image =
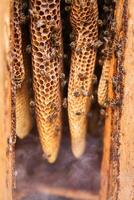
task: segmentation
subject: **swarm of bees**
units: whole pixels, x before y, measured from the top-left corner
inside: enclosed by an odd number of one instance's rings
[[[96,79],[94,73],[96,64],[97,50],[100,46],[106,46],[101,50],[105,52],[105,56],[103,60],[103,67],[98,89],[98,101],[101,106],[106,106],[110,63],[108,62],[111,58],[114,47],[114,38],[115,22],[110,10],[111,8],[105,6],[103,9],[112,17],[106,21],[110,24],[101,37],[99,35],[99,26],[106,26],[104,22],[98,17],[98,0],[68,0],[64,1],[67,5],[64,9],[70,13],[70,22],[72,33],[72,41],[70,45],[71,49],[71,60],[69,76],[69,81],[67,81],[64,71],[64,64],[63,59],[67,56],[64,54],[63,41],[63,26],[61,14],[61,0],[13,0],[11,4],[10,13],[11,13],[10,28],[11,28],[10,41],[9,64],[12,76],[11,76],[15,86],[16,102],[16,133],[18,137],[22,139],[29,134],[32,127],[32,118],[30,110],[30,105],[35,111],[35,116],[39,135],[43,151],[44,152],[49,163],[54,163],[58,155],[62,133],[63,125],[63,117],[62,107],[67,108],[71,138],[72,150],[75,157],[78,158],[82,155],[85,149],[86,144],[87,122],[88,124],[87,118],[92,100],[93,84]],[[63,87],[68,83],[68,93],[66,98],[63,98]],[[33,88],[34,100],[30,100],[31,86],[30,86],[32,82]],[[31,57],[32,65],[30,63],[26,57]],[[25,30],[26,26],[30,36],[30,38]],[[114,33],[109,36],[109,32]]]

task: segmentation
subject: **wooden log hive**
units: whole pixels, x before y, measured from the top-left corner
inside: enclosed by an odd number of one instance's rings
[[[31,200],[36,198],[52,198],[56,200],[61,198],[91,200],[134,200],[134,139],[133,135],[134,129],[134,108],[133,104],[134,100],[134,94],[133,90],[134,82],[134,0],[126,0],[110,1],[106,3],[102,0],[81,0],[64,1],[54,0],[1,0],[0,13],[0,92],[1,96],[0,101],[0,122],[1,126],[0,133],[0,200]],[[101,165],[101,169],[99,173],[100,166],[95,168],[98,170],[95,175],[90,167],[92,166],[90,161],[96,159],[92,153],[92,149],[90,149],[89,140],[85,138],[88,131],[88,123],[91,137],[97,126],[97,133],[101,130],[101,137],[98,133],[94,138],[101,138],[103,145],[102,162],[101,159],[101,153],[95,153],[99,158],[100,162],[95,161],[97,166]],[[101,122],[104,127],[104,134],[102,134],[103,130],[96,123],[93,116],[98,120],[102,111],[105,112],[105,117]],[[62,106],[64,96],[67,100],[68,112],[68,117]],[[71,155],[68,139],[69,127],[71,137],[72,151],[76,158]],[[98,180],[98,189],[94,190],[91,183],[97,178]],[[94,77],[94,71],[100,82],[94,86],[92,81]],[[99,105],[96,100],[92,106],[92,95],[98,96]],[[84,171],[84,177],[81,170],[75,177],[73,174],[77,169],[77,167]],[[63,89],[61,83],[65,78],[68,83]],[[42,150],[38,141],[36,132],[39,132]],[[83,180],[83,178],[90,180],[89,188]],[[62,176],[70,177],[62,182]],[[85,114],[83,115],[76,109],[80,109]],[[86,117],[92,113],[90,120]],[[101,66],[100,62],[104,63],[101,71]],[[79,126],[80,133],[76,132]],[[29,107],[32,103],[33,110]],[[54,174],[55,170],[59,176]],[[80,88],[82,91],[75,91]],[[73,41],[69,45],[71,38]],[[83,72],[87,77],[83,77]],[[81,95],[84,89],[84,95]],[[89,107],[92,109],[89,113]],[[103,41],[102,45],[99,40]],[[72,34],[69,39],[70,32]],[[29,54],[25,53],[29,50]],[[66,56],[66,51],[69,52]]]

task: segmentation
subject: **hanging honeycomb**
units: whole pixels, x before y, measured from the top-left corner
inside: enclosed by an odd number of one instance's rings
[[[83,154],[85,147],[87,128],[87,116],[91,102],[92,88],[94,69],[95,69],[96,53],[97,53],[95,45],[98,39],[98,28],[97,24],[98,20],[98,12],[97,1],[92,2],[88,1],[73,1],[71,7],[71,14],[70,19],[72,27],[74,38],[72,50],[71,63],[68,91],[68,110],[70,130],[71,134],[72,150],[75,156],[79,157]]]
[[[31,114],[29,110],[30,98],[28,87],[31,87],[28,80],[32,80],[33,92],[34,96],[33,103],[35,106],[35,116],[40,139],[45,158],[51,163],[56,161],[60,147],[62,133],[63,131],[63,104],[68,106],[68,118],[71,137],[72,151],[75,157],[79,158],[84,153],[86,145],[87,128],[88,122],[88,117],[94,93],[94,79],[98,78],[93,74],[95,73],[97,50],[99,41],[98,32],[98,4],[97,0],[93,1],[88,0],[67,2],[68,6],[65,8],[61,8],[63,7],[60,1],[53,0],[47,1],[32,1],[20,0],[11,4],[11,25],[12,33],[10,38],[11,42],[11,50],[10,54],[13,54],[13,58],[11,64],[11,72],[16,89],[16,133],[21,138],[25,137],[29,132],[31,130],[32,124]],[[70,70],[63,67],[65,66],[64,58],[67,54],[64,54],[65,47],[64,40],[64,19],[62,19],[62,9],[66,9],[69,8],[70,15],[68,24],[72,40],[70,44],[71,50],[70,59]],[[105,96],[103,104],[106,102],[108,71],[109,65],[104,66],[98,92],[98,100],[101,105],[101,96]],[[30,46],[32,66],[29,67],[26,56],[26,49]],[[26,33],[24,37],[24,24],[26,24],[29,31],[28,33],[30,37],[30,44],[28,44]],[[67,80],[67,88],[68,92],[66,98],[64,93],[64,84]],[[108,54],[110,45],[107,44]],[[69,77],[65,77],[67,73]]]
[[[31,21],[32,55],[33,75],[33,84],[35,99],[36,119],[42,145],[45,155],[50,162],[54,162],[57,156],[59,150],[61,135],[62,128],[61,103],[61,96],[60,77],[62,73],[62,67],[63,69],[62,62],[63,55],[62,46],[62,27],[60,13],[60,1],[48,1],[44,2],[40,1],[31,1],[31,11],[30,9]]]

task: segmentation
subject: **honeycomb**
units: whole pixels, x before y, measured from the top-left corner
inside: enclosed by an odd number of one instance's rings
[[[69,122],[71,135],[72,149],[73,153],[76,157],[80,157],[84,151],[85,147],[86,136],[87,130],[87,115],[89,111],[91,100],[91,94],[93,78],[94,69],[95,69],[96,54],[96,50],[95,45],[98,39],[98,29],[97,25],[98,21],[98,15],[97,0],[92,1],[88,0],[78,1],[80,0],[73,0],[71,6],[71,12],[70,19],[72,27],[73,34],[75,38],[73,42],[74,43],[72,51],[71,62],[71,67],[69,80],[68,93],[68,108]]]
[[[16,132],[19,137],[20,138],[22,139],[27,136],[30,131],[32,127],[32,119],[29,105],[30,97],[29,92],[28,85],[27,81],[23,81],[25,82],[23,83],[21,88],[17,90],[16,95]]]
[[[11,49],[10,54],[12,62],[11,68],[12,67],[11,71],[13,71],[14,78],[15,84],[16,82],[17,87],[21,86],[21,85],[25,78],[25,72],[23,59],[22,50],[22,40],[21,27],[20,23],[21,17],[21,9],[22,5],[21,4],[21,0],[17,0],[16,2],[15,0],[12,2],[11,9],[11,31],[12,29],[11,34],[12,32],[10,39]]]
[[[20,18],[21,20],[21,15],[22,11],[21,10],[22,6],[22,2],[23,1],[19,0],[17,1],[13,1],[11,5],[11,20],[10,24],[11,28],[10,43],[10,57],[11,63],[9,63],[12,78],[15,83],[16,89],[16,106],[15,104],[16,110],[16,134],[21,138],[23,138],[28,134],[32,127],[32,120],[30,112],[29,103],[29,97],[28,80],[27,82],[28,76],[28,70],[24,68],[29,67],[24,65],[24,59],[22,51],[22,46],[23,48],[22,41],[22,36]]]
[[[103,65],[102,70],[101,76],[98,88],[98,102],[101,106],[106,107],[108,102],[108,98],[107,100],[108,94],[108,88],[109,74],[110,70],[111,62],[112,59],[114,54],[115,36],[115,20],[110,20],[113,18],[114,14],[114,10],[109,7],[108,11],[109,15],[110,16],[106,16],[105,25],[107,27],[106,34],[104,36],[103,40],[105,41],[104,43],[104,47],[105,57]],[[103,32],[105,32],[104,30]]]
[[[56,160],[59,149],[60,144],[62,127],[61,105],[61,95],[60,78],[62,71],[62,28],[60,12],[60,0],[31,0],[30,10],[31,22],[31,33],[32,53],[33,81],[33,85],[35,101],[35,108],[37,125],[44,154],[44,155],[49,162],[52,163]]]
[[[109,73],[110,69],[111,59],[106,59],[104,63],[101,77],[99,84],[98,91],[98,102],[101,106],[105,107],[107,104],[108,98],[107,100],[108,92],[108,87]]]

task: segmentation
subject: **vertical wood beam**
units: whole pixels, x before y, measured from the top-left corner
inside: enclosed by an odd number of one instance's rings
[[[10,13],[9,15],[10,9],[10,4],[9,0],[1,0],[0,7],[0,200],[12,200],[12,189],[13,185],[12,172],[12,152],[9,151],[9,144],[8,144],[10,133],[11,135],[11,97],[10,76],[7,61],[7,54],[9,46],[9,19]]]
[[[120,192],[119,190],[118,199],[121,200],[133,200],[134,198],[134,1],[132,0],[128,0],[128,23],[127,38],[125,51],[124,58],[124,68],[125,72],[124,83],[124,90],[123,103],[121,120],[120,125],[120,147],[119,152],[120,156],[119,165],[119,172],[120,170],[119,176]]]
[[[133,91],[134,85],[134,0],[119,0],[116,4],[115,16],[117,22],[116,26],[117,42],[115,57],[115,64],[111,65],[110,80],[113,74],[116,81],[116,87],[113,93],[113,85],[111,80],[109,86],[109,97],[111,100],[114,96],[114,100],[118,100],[120,105],[113,107],[108,107],[108,117],[106,120],[104,139],[104,153],[102,165],[101,178],[101,183],[100,200],[134,200],[134,135],[133,137],[134,131],[134,89]]]

